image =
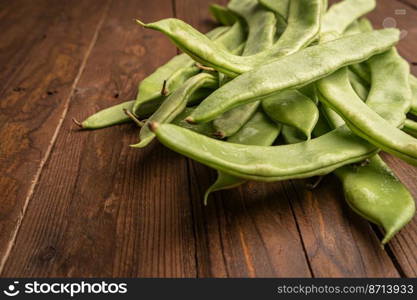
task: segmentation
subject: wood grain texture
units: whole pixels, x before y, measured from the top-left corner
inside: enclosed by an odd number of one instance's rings
[[[202,204],[203,191],[216,179],[214,172],[155,143],[143,150],[128,148],[137,138],[137,128],[130,124],[93,132],[77,131],[70,118],[82,119],[100,109],[135,97],[139,81],[177,53],[176,49],[163,34],[138,27],[131,19],[138,17],[147,22],[173,16],[184,20],[203,32],[215,26],[208,13],[209,0],[107,1],[72,0],[68,1],[36,0],[0,1],[0,22],[5,36],[0,41],[0,63],[8,66],[0,71],[2,101],[0,105],[1,171],[0,188],[8,197],[0,200],[0,257],[5,264],[0,276],[85,277],[417,277],[417,222],[415,218],[383,251],[379,245],[381,231],[353,213],[344,202],[340,184],[333,175],[327,176],[319,187],[312,191],[305,190],[305,181],[292,181],[268,184],[250,182],[240,188],[213,194],[207,207]],[[387,17],[394,17],[398,26],[407,32],[399,46],[400,53],[410,62],[417,61],[416,11],[411,4],[414,0],[378,1],[378,9],[368,16],[379,29]],[[417,198],[417,169],[385,154],[385,159]],[[396,9],[406,9],[406,15],[395,15]],[[25,39],[25,32],[33,28],[32,35]],[[32,192],[31,179],[37,180]],[[226,4],[228,0],[216,0],[220,4]]]
[[[53,143],[54,135],[59,128],[62,119],[65,115],[70,96],[73,91],[73,85],[85,60],[91,42],[105,8],[99,3],[86,0],[75,1],[61,1],[52,5],[51,1],[40,1],[28,2],[18,1],[10,6],[19,5],[4,17],[12,22],[6,28],[5,50],[1,58],[15,64],[11,67],[5,68],[1,91],[0,116],[0,140],[1,166],[0,189],[5,197],[0,198],[0,270],[11,246],[27,207],[33,186],[32,181],[36,181]],[[14,17],[25,19],[18,8],[22,7],[25,15],[30,15],[32,4],[34,8],[34,15],[42,14],[35,19],[46,38],[38,39],[31,37],[25,42],[26,36],[30,30],[26,27],[27,32],[20,32],[18,21],[13,27]],[[35,27],[33,18],[29,17],[29,25]],[[9,47],[15,47],[15,54]],[[34,35],[39,34],[35,28]],[[43,5],[39,9],[34,6]],[[26,10],[26,3],[30,7]],[[23,48],[18,48],[21,43]]]
[[[126,126],[98,132],[76,132],[68,116],[57,139],[56,146],[35,190],[30,211],[25,218],[15,249],[5,268],[5,275],[78,276],[130,276],[193,277],[195,260],[191,220],[187,211],[189,203],[187,190],[183,188],[187,183],[185,159],[177,159],[173,153],[157,145],[143,151],[133,150],[127,146],[136,140],[136,128]],[[68,115],[83,118],[98,108],[107,106],[121,99],[132,99],[135,95],[137,82],[175,54],[175,49],[161,34],[141,28],[131,20],[136,17],[149,21],[172,16],[171,1],[148,2],[132,0],[128,1],[113,1],[103,27],[73,98]],[[27,248],[18,245],[32,245]]]

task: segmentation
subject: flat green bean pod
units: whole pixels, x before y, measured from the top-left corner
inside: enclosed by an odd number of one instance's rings
[[[310,139],[312,130],[313,130],[317,122],[319,115],[318,109],[315,103],[304,95],[296,90],[287,90],[280,93],[268,97],[262,101],[262,106],[267,115],[273,120],[279,123],[294,127],[304,134],[305,139]]]
[[[364,101],[368,98],[370,86],[365,81],[354,72],[349,69],[348,72],[349,80],[351,84],[352,87],[358,96]]]
[[[290,1],[291,0],[279,0],[281,1],[273,0],[259,0],[260,3],[269,9],[275,12],[281,16],[282,18],[287,19],[289,11]]]
[[[363,33],[345,37],[332,41],[303,49],[296,53],[282,58],[266,65],[245,73],[221,87],[204,100],[188,119],[191,122],[206,122],[214,119],[223,113],[237,106],[263,99],[272,94],[280,92],[286,89],[294,89],[304,86],[328,75],[345,66],[364,61],[375,55],[386,51],[399,41],[399,31],[395,29],[385,29],[367,33]]]
[[[327,12],[324,17],[322,28],[322,32],[326,33],[333,32],[339,35],[343,33],[352,23],[360,17],[369,12],[373,10],[376,6],[376,0],[345,0],[331,6]]]
[[[411,135],[415,137],[417,137],[417,122],[409,119],[407,119],[404,123],[403,131],[404,131]]]
[[[278,126],[271,121],[262,111],[258,111],[253,116],[237,133],[228,139],[228,142],[233,143],[247,145],[269,146],[273,144],[273,143],[279,135],[281,126]],[[207,204],[207,201],[210,194],[217,191],[234,188],[246,182],[246,180],[228,174],[220,171],[218,171],[218,177],[216,181],[206,192],[204,198],[204,203]]]
[[[361,216],[370,221],[383,227],[385,231],[385,236],[381,244],[386,243],[402,228],[410,221],[415,212],[415,204],[413,198],[407,189],[398,179],[378,155],[374,155],[366,164],[346,166],[338,169],[334,172],[342,182],[346,201],[353,210]],[[334,118],[326,114],[330,110],[323,112],[332,128],[337,128],[344,125],[344,121],[340,117]],[[321,117],[315,130],[316,137],[324,134],[330,130]]]
[[[291,3],[291,14],[287,28],[278,41],[270,50],[262,52],[258,54],[244,57],[233,55],[222,49],[199,32],[189,25],[178,19],[166,19],[153,23],[147,24],[137,21],[142,26],[162,32],[178,47],[198,62],[202,64],[213,68],[231,77],[235,77],[254,68],[264,63],[268,60],[272,60],[284,55],[294,53],[309,43],[316,38],[319,32],[322,12],[322,0],[293,0]]]
[[[192,107],[188,107],[186,108],[170,123],[179,126],[200,134],[211,137],[215,134],[215,130],[213,127],[211,122],[206,123],[194,124],[190,124],[185,121],[185,117],[189,115],[196,108]]]
[[[353,210],[361,216],[370,221],[383,227],[385,231],[385,236],[381,244],[386,243],[402,228],[409,222],[415,213],[415,205],[413,197],[410,193],[378,155],[374,155],[367,164],[351,166],[345,166],[336,170],[335,173],[342,182],[346,201]],[[326,116],[333,129],[344,125],[343,120]],[[331,129],[325,128],[318,135],[325,133]],[[401,107],[397,107],[396,110],[401,110]]]
[[[195,62],[186,54],[181,54],[176,56],[142,81],[139,86],[138,96],[133,108],[133,112],[139,116],[141,107],[144,103],[161,100],[159,98],[164,98],[174,91],[186,81],[186,80],[200,72],[200,69],[195,66]],[[226,49],[225,52],[229,49],[234,49],[243,43],[245,39],[245,34],[242,25],[237,21],[230,29],[221,27],[220,29],[217,28],[210,32],[204,37],[213,42],[221,49]]]
[[[225,7],[217,4],[212,4],[209,6],[209,10],[214,19],[221,24],[226,26],[230,26],[237,22],[238,18],[235,14]]]
[[[125,109],[131,111],[136,100],[132,100],[130,101],[124,102],[102,110],[92,115],[85,120],[81,124],[82,129],[99,129],[108,127],[132,121],[124,112]],[[140,118],[145,118],[149,116],[156,111],[161,103],[160,101],[155,101],[146,104],[143,106],[139,115]]]
[[[368,65],[371,73],[371,88],[366,103],[370,107],[382,117],[392,124],[393,126],[398,127],[402,125],[406,119],[406,115],[410,108],[411,102],[411,92],[409,84],[409,64],[401,58],[394,47],[385,53],[375,56],[368,61]]]
[[[379,107],[373,107],[374,111],[358,97],[351,87],[349,83],[346,69],[342,69],[323,80],[318,81],[318,87],[321,93],[324,97],[320,98],[343,118],[350,129],[358,135],[385,151],[394,155],[414,165],[417,165],[417,140],[411,137],[397,128],[378,114],[374,110],[378,111]],[[406,95],[402,94],[402,97],[408,98],[409,102],[410,92]],[[394,117],[394,115],[386,114],[386,117]],[[346,100],[347,94],[349,98]]]
[[[276,19],[273,13],[261,7],[256,0],[233,0],[228,4],[229,9],[236,13],[245,20],[248,26],[248,39],[242,55],[245,56],[256,54],[267,50],[273,47],[276,28]],[[216,136],[222,138],[234,135],[253,115],[256,111],[260,103],[259,102],[255,102],[235,108],[225,113],[213,121],[213,125],[216,130]]]
[[[242,126],[251,118],[258,108],[261,102],[255,102],[251,103],[237,107],[226,112],[219,117],[213,121],[213,125],[216,130],[215,135],[216,137],[223,138],[231,136],[237,133]]]
[[[284,140],[286,144],[293,144],[300,143],[305,141],[305,137],[300,131],[293,127],[284,125],[283,127],[282,125],[282,131],[281,133]]]
[[[276,18],[274,14],[266,9],[259,5],[257,0],[231,0],[228,5],[228,9],[229,9],[244,19],[248,26],[249,30],[245,48],[242,56],[248,56],[262,52],[266,49],[268,49],[273,45],[276,29]]]
[[[336,174],[341,180],[343,184],[345,197],[348,204],[354,211],[366,219],[384,228],[385,232],[382,244],[388,243],[397,232],[407,224],[411,220],[415,213],[415,201],[410,193],[378,155],[370,159],[369,164],[363,167],[347,166],[336,170]]]
[[[155,135],[150,130],[148,125],[152,122],[169,123],[177,117],[186,107],[189,100],[196,91],[201,88],[215,88],[218,84],[217,77],[208,73],[200,73],[186,81],[182,87],[178,89],[167,98],[153,115],[146,121],[145,126],[142,127],[140,133],[140,142],[132,147],[139,148],[145,147],[154,139]]]
[[[342,166],[361,161],[374,155],[378,151],[375,147],[355,135],[347,127],[342,127],[320,137],[307,142],[291,145],[266,147],[260,146],[234,144],[209,138],[186,129],[170,124],[163,124],[151,123],[151,128],[156,135],[159,141],[167,147],[179,153],[215,169],[243,179],[270,182],[290,179],[305,178],[327,174]]]

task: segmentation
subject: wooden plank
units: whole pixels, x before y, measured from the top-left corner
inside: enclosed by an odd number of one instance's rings
[[[303,187],[305,183],[301,181],[292,181],[288,197],[292,199],[292,203],[314,277],[395,277],[399,275],[388,255],[381,248],[378,239],[370,225],[360,217],[352,212],[345,202],[341,185],[333,175],[328,175],[321,183],[318,188],[312,191],[308,191]]]
[[[168,40],[159,33],[141,28],[131,20],[136,17],[150,21],[172,16],[172,1],[147,1],[128,0],[124,1],[113,1],[104,24],[71,103],[68,115],[57,138],[56,145],[38,184],[14,248],[5,268],[4,275],[37,276],[101,277],[105,276],[136,277],[195,277],[194,242],[187,189],[186,160],[156,144],[143,151],[131,149],[127,146],[135,141],[137,129],[130,125],[94,132],[75,132],[70,117],[83,118],[97,109],[135,96],[137,82],[175,54],[175,49]]]
[[[47,38],[46,32],[53,22],[57,22],[60,16],[60,10],[63,7],[59,5],[52,5],[52,0],[42,0],[28,1],[20,0],[12,1],[1,1],[0,14],[0,24],[2,24],[2,36],[0,42],[0,64],[2,67],[0,74],[0,82],[2,82],[0,89],[0,94],[9,87],[7,83],[13,81],[15,75],[20,69],[25,67],[25,62],[31,57],[26,55],[36,44]],[[16,92],[25,87],[15,87]]]
[[[214,179],[214,174],[206,168],[189,160],[190,176],[190,190],[192,202],[194,226],[197,242],[197,261],[199,277],[287,277],[304,276],[309,277],[310,273],[300,238],[288,200],[281,184],[250,184],[240,189],[216,194],[207,208],[202,205],[202,198],[205,190]],[[176,16],[204,32],[208,30],[211,24],[207,7],[213,1],[176,0]],[[220,4],[226,4],[227,1],[216,1]]]
[[[15,31],[17,42],[10,42],[16,46],[21,42],[25,51],[23,61],[18,60],[23,55],[15,48],[16,56],[10,56],[12,50],[7,48],[2,58],[9,59],[13,65],[5,69],[5,76],[12,78],[2,86],[0,119],[1,159],[1,165],[0,190],[7,196],[0,199],[1,214],[0,221],[1,234],[0,239],[0,271],[11,248],[23,217],[34,185],[32,181],[36,182],[53,143],[54,136],[60,127],[61,119],[66,113],[69,98],[73,91],[73,85],[82,66],[105,8],[101,3],[84,0],[69,1],[54,1],[55,8],[51,8],[51,1],[36,3],[43,6],[39,8],[42,12],[38,22],[28,16],[28,25],[45,29],[44,34],[49,38],[37,40],[30,45],[25,42],[26,35],[17,32],[7,26],[5,44],[9,45],[10,37]],[[25,19],[18,10],[22,9],[24,14],[30,14],[32,5],[28,8],[20,0],[15,11],[9,12]],[[54,15],[60,11],[55,18],[42,16]],[[25,89],[15,89],[18,87],[25,87]],[[35,9],[35,15],[40,13]],[[13,21],[12,17],[6,19]],[[22,27],[28,29],[26,25]]]

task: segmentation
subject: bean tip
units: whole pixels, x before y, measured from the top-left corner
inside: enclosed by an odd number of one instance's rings
[[[84,128],[81,122],[80,123],[77,119],[73,118],[72,119],[73,123],[79,127],[79,128],[83,129]]]
[[[154,133],[155,133],[159,126],[159,123],[157,122],[150,122],[149,125],[148,124],[150,130]]]
[[[136,23],[144,27],[146,27],[146,24],[140,20],[138,19],[134,19]]]
[[[191,117],[187,117],[185,120],[187,123],[192,124],[196,124],[195,119],[190,116]]]

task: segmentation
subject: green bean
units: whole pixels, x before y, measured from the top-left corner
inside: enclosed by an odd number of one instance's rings
[[[169,37],[173,43],[199,63],[213,68],[229,76],[234,77],[250,70],[257,66],[264,64],[266,60],[273,60],[281,56],[294,53],[315,39],[319,32],[322,4],[322,0],[293,0],[291,4],[289,24],[281,37],[275,45],[270,50],[262,52],[258,54],[244,57],[233,55],[225,51],[189,25],[177,19],[166,19],[154,23],[146,24],[139,21],[137,22],[146,28],[154,29],[163,33]]]
[[[259,6],[256,0],[233,0],[228,4],[229,9],[244,19],[248,25],[249,33],[245,48],[243,52],[244,56],[252,55],[267,50],[273,46],[276,27],[276,19],[273,13]],[[253,115],[256,111],[259,105],[259,101],[230,110],[212,122],[216,132],[216,136],[222,138],[234,135]]]
[[[194,124],[190,124],[188,123],[184,120],[186,116],[190,114],[195,108],[191,107],[187,107],[170,123],[189,130],[191,130],[197,133],[212,137],[214,135],[215,131],[213,127],[211,122],[206,123]]]
[[[228,139],[228,142],[232,143],[248,145],[271,146],[273,143],[279,135],[281,126],[278,126],[271,121],[262,111],[258,111],[253,116],[237,133]],[[218,177],[216,181],[206,192],[204,198],[204,203],[207,204],[207,201],[210,194],[217,191],[234,188],[246,182],[246,180],[228,174],[220,171],[218,171]]]
[[[368,106],[394,126],[397,127],[403,124],[406,118],[406,115],[410,108],[411,98],[411,92],[409,84],[409,64],[400,57],[395,48],[389,51],[380,55],[374,57],[368,61],[371,74],[371,88],[366,102]]]
[[[282,135],[286,144],[295,144],[300,143],[305,141],[305,136],[297,129],[293,127],[284,125],[283,127],[282,125]],[[207,123],[202,123],[205,124]]]
[[[271,96],[262,101],[262,106],[267,115],[276,122],[290,126],[291,126],[299,130],[303,134],[305,139],[310,139],[312,130],[313,130],[317,122],[319,116],[319,112],[317,107],[313,101],[305,96],[301,93],[295,90],[287,90]]]
[[[290,1],[291,0],[279,0],[281,1],[273,0],[259,0],[260,3],[272,11],[273,11],[281,16],[282,18],[287,19],[289,11]]]
[[[249,31],[248,36],[243,54],[245,56],[250,56],[265,51],[265,49],[269,49],[273,45],[276,28],[276,18],[273,13],[263,8],[259,5],[257,0],[231,0],[228,5],[228,9],[229,9],[244,19],[248,25]]]
[[[325,80],[318,81],[318,88],[323,95],[324,103],[328,105],[340,115],[344,119],[351,130],[361,137],[367,140],[382,149],[412,164],[417,165],[417,141],[391,124],[380,116],[375,110],[382,114],[382,109],[378,107],[373,107],[374,111],[359,98],[348,83],[347,69],[342,69],[331,75]],[[387,112],[383,115],[396,121],[398,117],[394,111],[390,114]],[[403,94],[404,98],[409,97]],[[345,100],[347,95],[349,100]],[[401,93],[397,96],[401,97]],[[400,102],[399,106],[403,106]]]
[[[381,244],[387,244],[397,232],[402,228],[411,220],[415,213],[415,201],[410,193],[378,155],[370,159],[369,164],[363,167],[357,166],[349,166],[338,169],[336,173],[343,183],[345,197],[347,202],[352,209],[361,216],[370,221],[384,228],[385,234]]]
[[[214,19],[221,24],[226,26],[230,26],[237,22],[238,18],[235,14],[225,7],[217,4],[212,4],[209,6],[209,10]]]
[[[99,129],[108,127],[132,121],[124,112],[124,109],[131,111],[133,107],[135,100],[131,100],[102,110],[96,113],[89,117],[80,124],[83,129]],[[156,101],[145,104],[142,108],[139,117],[141,118],[145,118],[152,114],[159,107],[160,103],[159,101]]]
[[[349,69],[348,70],[349,81],[350,81],[352,87],[358,96],[364,101],[368,98],[369,92],[369,85],[360,77],[355,73]]]
[[[293,89],[307,85],[334,72],[342,67],[363,61],[375,55],[388,50],[399,40],[399,31],[395,29],[384,29],[345,37],[326,43],[303,49],[293,55],[287,56],[266,65],[243,74],[221,87],[204,100],[188,119],[191,122],[206,122],[214,119],[223,113],[235,107],[262,99],[269,95],[288,89]]]
[[[260,104],[260,102],[251,103],[237,107],[226,112],[219,117],[213,121],[213,125],[216,130],[215,135],[216,137],[223,138],[231,136],[235,134],[253,115],[256,111]]]
[[[411,89],[412,94],[411,103],[411,113],[417,115],[417,78],[412,74],[410,74],[409,81]],[[359,65],[355,65],[351,66],[352,70],[360,77],[366,82],[369,83],[371,82],[371,77],[369,67],[365,64],[361,64]],[[362,32],[368,32],[372,30],[373,30],[372,24],[371,24],[369,20],[363,18],[361,19],[360,19],[358,23],[360,28]]]
[[[210,167],[243,179],[269,182],[289,179],[304,178],[327,174],[342,166],[362,161],[374,155],[378,149],[355,135],[347,127],[342,127],[311,141],[292,145],[265,147],[258,146],[234,144],[209,138],[186,129],[170,124],[163,124],[151,123],[151,128],[156,135],[159,141],[167,147],[181,154],[191,158]]]
[[[141,105],[148,102],[157,101],[164,97],[162,89],[165,80],[165,96],[167,96],[184,83],[189,78],[199,73],[200,69],[196,67],[194,62],[187,54],[182,54],[177,56],[176,56],[167,63],[158,69],[152,74],[146,78],[140,83],[138,95],[133,111],[136,115],[140,114]],[[245,36],[242,26],[238,21],[225,33],[224,30],[216,29],[207,34],[206,38],[208,39],[213,38],[216,45],[221,49],[233,49],[244,42]]]
[[[346,201],[354,211],[366,219],[374,223],[383,227],[386,234],[381,244],[387,243],[398,231],[408,223],[414,214],[415,210],[414,200],[406,188],[395,176],[389,168],[378,155],[374,155],[367,164],[351,166],[345,166],[336,170],[335,173],[342,182]],[[339,117],[335,118],[326,114],[334,111],[326,110],[324,114],[333,128],[337,128],[344,125],[344,121]],[[330,130],[320,117],[315,133],[317,137],[324,134]]]
[[[333,32],[339,35],[343,33],[348,27],[351,24],[357,19],[368,12],[372,11],[376,5],[376,0],[350,0],[348,1],[342,1],[330,7],[323,19],[322,32],[327,33]]]
[[[146,146],[154,139],[155,135],[150,130],[148,124],[155,121],[169,123],[177,117],[185,108],[192,95],[199,89],[204,87],[207,88],[215,88],[218,84],[217,77],[208,73],[201,73],[186,81],[182,87],[178,89],[167,98],[153,115],[146,121],[145,126],[143,126],[140,132],[140,142],[132,147],[138,148],[142,148]]]
[[[403,227],[410,221],[415,212],[415,205],[414,200],[410,193],[378,155],[374,155],[367,164],[352,166],[345,166],[336,170],[335,173],[342,182],[346,201],[353,210],[361,216],[370,221],[383,227],[385,231],[385,236],[381,244],[386,243]],[[343,125],[345,121],[326,116],[333,129]],[[322,133],[330,129],[322,129]],[[396,110],[401,110],[401,107],[397,107]]]
[[[404,131],[409,134],[415,137],[417,137],[417,122],[409,119],[407,119],[404,124],[403,131]]]

